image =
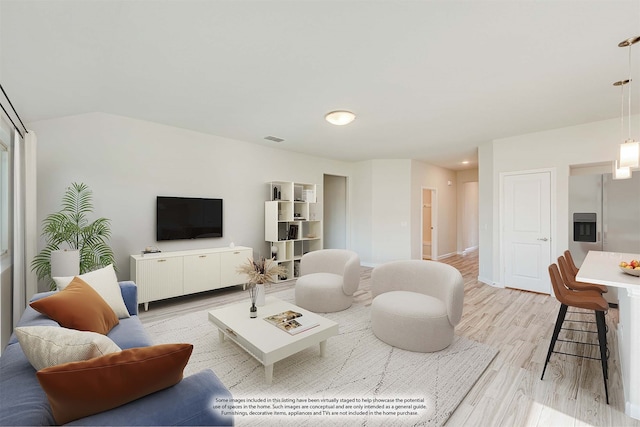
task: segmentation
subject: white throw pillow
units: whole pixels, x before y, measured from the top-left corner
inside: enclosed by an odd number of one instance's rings
[[[111,339],[104,335],[95,332],[81,331],[54,326],[28,326],[26,327],[19,327],[15,329],[18,340],[27,358],[34,368],[38,370],[57,365],[70,362],[82,361],[121,351],[119,347]]]
[[[88,284],[103,298],[116,314],[119,319],[131,317],[124,302],[119,284],[112,264],[103,268],[80,275],[79,277]],[[53,277],[59,291],[63,290],[75,277]]]

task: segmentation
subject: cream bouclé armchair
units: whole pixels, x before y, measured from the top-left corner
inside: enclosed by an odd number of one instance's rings
[[[441,350],[450,345],[454,337],[454,328],[461,320],[463,308],[464,288],[462,275],[457,269],[449,265],[434,261],[407,260],[389,262],[376,267],[372,270],[371,283],[372,290],[371,325],[374,334],[381,340],[395,347],[417,352],[432,352]]]
[[[360,260],[358,254],[352,251],[340,249],[324,249],[304,254],[300,262],[300,274],[295,286],[295,295],[296,305],[311,311],[323,313],[341,311],[350,307],[353,302],[353,295],[359,287],[360,279]]]

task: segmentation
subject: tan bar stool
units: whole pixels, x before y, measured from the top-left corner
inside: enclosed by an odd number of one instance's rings
[[[607,405],[609,402],[607,380],[608,376],[606,328],[605,313],[608,309],[608,302],[603,298],[601,293],[594,291],[573,291],[567,288],[563,282],[560,273],[556,264],[551,264],[548,268],[552,284],[556,297],[561,304],[549,348],[542,374],[541,379],[542,380],[552,353],[562,354],[579,357],[601,360],[606,399]],[[559,352],[554,350],[557,341],[576,342],[558,338],[560,331],[565,328],[562,327],[567,313],[568,307],[574,307],[594,311],[596,320],[599,350],[600,348],[600,358],[593,358],[576,354]],[[592,343],[578,342],[584,344],[597,345]],[[582,331],[585,332],[595,332],[593,331]]]
[[[578,274],[579,269],[576,265],[573,258],[571,253],[569,249],[564,251],[564,256],[566,260],[568,265],[572,271],[574,276]]]
[[[591,290],[601,293],[599,294],[608,293],[608,288],[603,285],[576,281],[576,277],[571,268],[565,257],[561,256],[558,259],[558,263],[560,271],[564,284],[570,289],[576,291],[584,291]]]

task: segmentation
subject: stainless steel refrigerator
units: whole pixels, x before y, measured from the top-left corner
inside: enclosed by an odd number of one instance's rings
[[[640,254],[640,171],[635,171],[631,179],[621,180],[613,180],[611,174],[586,175],[574,175],[569,177],[569,248],[576,263],[579,267],[589,250],[632,253]],[[609,287],[609,292],[604,295],[609,303],[618,303],[617,289]]]

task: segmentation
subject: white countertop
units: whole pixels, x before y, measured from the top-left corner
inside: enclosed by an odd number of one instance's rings
[[[576,279],[578,281],[599,284],[608,286],[640,289],[640,277],[626,274],[620,270],[619,266],[620,262],[625,261],[629,262],[633,259],[640,260],[640,254],[623,253],[599,251],[589,251],[584,261],[580,267]]]

